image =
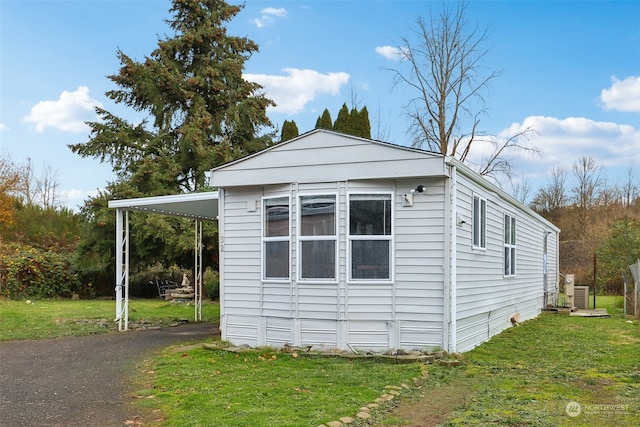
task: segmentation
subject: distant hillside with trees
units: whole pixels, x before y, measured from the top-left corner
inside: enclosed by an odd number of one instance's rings
[[[562,274],[575,273],[578,284],[593,286],[595,272],[595,282],[599,292],[604,293],[622,294],[623,284],[622,273],[628,271],[628,266],[640,259],[640,179],[632,166],[626,172],[623,181],[617,184],[610,184],[602,174],[602,166],[592,157],[582,157],[574,162],[570,170],[560,167],[553,168],[547,179],[547,183],[539,189],[530,205],[537,212],[561,228],[560,257],[560,270]]]

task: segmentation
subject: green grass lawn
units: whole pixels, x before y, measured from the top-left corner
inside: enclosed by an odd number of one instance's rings
[[[360,407],[380,396],[388,385],[410,384],[412,389],[402,392],[402,402],[429,411],[434,405],[429,399],[447,397],[451,403],[442,422],[446,426],[623,426],[640,425],[640,323],[621,316],[622,297],[597,297],[597,306],[609,310],[611,318],[584,318],[544,313],[537,318],[505,331],[463,356],[463,366],[456,368],[416,364],[405,365],[300,354],[296,357],[270,349],[255,349],[240,353],[205,348],[201,345],[169,348],[152,358],[140,362],[131,379],[131,399],[143,416],[144,426],[154,426],[316,426],[347,415],[353,417]],[[112,322],[115,310],[114,301],[36,301],[32,305],[21,301],[0,301],[0,340],[21,339],[102,333],[112,330],[98,325],[104,320]],[[169,304],[161,300],[133,300],[131,304],[131,321],[168,322],[181,318],[193,318],[193,306]],[[411,425],[412,420],[388,407],[389,411],[375,411],[371,426]],[[215,322],[220,317],[218,304],[203,304],[203,317]],[[567,414],[567,405],[574,409],[577,402],[581,411],[575,418]],[[412,379],[420,377],[420,387],[416,387]]]
[[[403,399],[430,409],[429,397],[443,389],[447,395],[460,388],[464,397],[448,410],[444,426],[623,426],[640,425],[640,328],[637,321],[630,323],[621,314],[619,297],[598,297],[598,308],[608,308],[611,318],[581,318],[546,313],[515,328],[511,328],[463,356],[464,364],[459,368],[447,368],[436,365],[388,365],[369,361],[302,357],[296,358],[267,349],[254,350],[239,354],[195,348],[185,351],[168,350],[144,366],[136,382],[139,386],[136,396],[139,407],[155,411],[156,417],[145,420],[153,425],[180,426],[245,426],[268,425],[291,426],[316,426],[343,416],[354,416],[359,407],[379,396],[386,385],[405,383],[412,384],[410,378],[421,377],[422,386],[403,393]],[[421,419],[406,420],[391,412],[379,412],[374,419],[374,425],[385,426],[410,424]],[[582,411],[577,417],[570,417],[565,409],[570,402],[578,402]]]
[[[572,317],[545,313],[538,318],[506,331],[466,354],[465,374],[474,391],[472,400],[464,404],[453,413],[446,426],[481,425],[573,426],[577,425],[620,426],[640,425],[640,330],[638,322],[629,323],[622,317],[615,314],[610,318],[592,318]],[[569,402],[577,402],[581,407],[581,412],[576,418],[568,416],[566,409]]]
[[[115,301],[103,300],[36,300],[29,303],[24,301],[0,300],[0,341],[19,339],[35,339],[65,336],[78,336],[111,332],[117,329],[117,324],[113,321],[115,317]],[[159,299],[130,300],[129,321],[134,322],[144,321],[154,324],[168,323],[183,318],[194,319],[194,306],[182,303],[175,304]],[[219,318],[219,304],[203,302],[202,315],[204,320],[217,322]]]
[[[417,364],[393,364],[370,360],[354,360],[335,357],[323,357],[300,354],[293,355],[268,349],[250,350],[238,353],[200,348],[191,348],[183,351],[167,351],[149,363],[139,374],[136,383],[144,386],[134,393],[140,409],[154,410],[161,415],[146,419],[144,425],[240,427],[269,426],[315,426],[346,416],[354,417],[359,408],[384,394],[387,386],[398,386],[412,383],[412,378],[421,376],[421,366]]]

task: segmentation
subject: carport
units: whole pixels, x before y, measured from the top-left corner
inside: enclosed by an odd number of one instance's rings
[[[189,218],[194,219],[194,267],[195,315],[195,321],[202,320],[202,275],[203,271],[202,254],[202,221],[215,221],[218,216],[218,204],[219,192],[208,192],[151,197],[108,201],[108,207],[116,209],[116,273],[115,277],[116,307],[116,319],[119,331],[128,330],[129,280],[129,212],[136,211]]]

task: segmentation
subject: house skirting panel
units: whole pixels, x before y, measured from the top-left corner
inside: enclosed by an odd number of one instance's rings
[[[457,352],[465,352],[477,346],[506,329],[513,326],[511,322],[511,317],[516,313],[520,313],[520,321],[531,319],[537,316],[541,312],[540,299],[533,299],[516,304],[512,304],[466,317],[457,319]]]
[[[400,321],[400,340],[399,347],[408,350],[418,350],[442,348],[443,344],[443,327],[430,322]]]

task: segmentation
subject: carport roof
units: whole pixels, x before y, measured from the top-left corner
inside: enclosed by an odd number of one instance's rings
[[[116,200],[112,200],[108,202],[108,206],[112,208],[133,211],[141,211],[160,214],[171,215],[206,220],[213,220],[217,219],[218,213],[218,202],[219,192],[210,192],[194,193],[140,198]]]

